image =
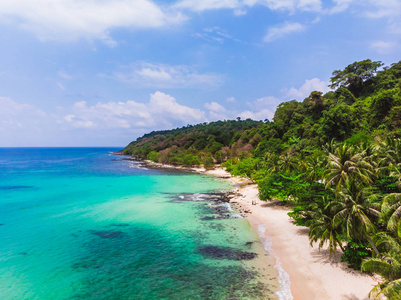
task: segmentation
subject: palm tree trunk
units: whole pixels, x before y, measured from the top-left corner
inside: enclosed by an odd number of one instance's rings
[[[377,256],[381,255],[380,254],[378,250],[370,237],[369,236],[367,237],[369,241]]]

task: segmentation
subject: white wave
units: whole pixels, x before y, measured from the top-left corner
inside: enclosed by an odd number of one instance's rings
[[[279,258],[275,255],[273,250],[272,247],[272,242],[271,238],[265,235],[266,227],[266,225],[259,225],[258,227],[259,235],[265,238],[265,243],[264,241],[263,245],[267,252],[275,258],[276,262],[275,266],[273,267],[278,271],[279,277],[278,275],[278,280],[280,284],[281,290],[276,292],[280,300],[293,300],[293,297],[290,290],[291,282],[289,276],[282,267]]]
[[[195,193],[191,195],[190,198],[191,201],[202,201],[207,200],[204,198],[208,196],[207,195],[200,193]]]
[[[225,208],[228,212],[232,212],[233,210],[230,204],[228,203],[224,203],[220,205]]]
[[[145,167],[144,168],[142,164],[135,162],[129,162],[128,167],[130,168],[142,170],[147,170],[149,169]]]
[[[243,218],[241,215],[237,214],[232,214],[234,215],[230,215],[230,218],[234,218],[232,219],[237,218]]]

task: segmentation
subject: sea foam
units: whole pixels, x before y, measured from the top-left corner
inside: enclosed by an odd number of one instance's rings
[[[278,280],[280,284],[281,290],[276,292],[280,300],[293,300],[293,296],[292,296],[290,288],[291,284],[289,276],[282,267],[281,264],[280,260],[275,254],[272,248],[272,242],[271,238],[265,235],[266,227],[266,225],[259,225],[258,228],[258,232],[259,236],[264,238],[265,241],[264,241],[263,245],[266,251],[275,258],[276,262],[275,266],[273,267],[278,271],[279,277],[278,275]]]

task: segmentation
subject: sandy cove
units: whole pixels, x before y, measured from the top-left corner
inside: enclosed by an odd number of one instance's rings
[[[287,214],[289,210],[272,202],[261,201],[258,196],[258,189],[256,184],[252,184],[249,180],[232,176],[223,169],[219,168],[214,170],[205,171],[197,168],[196,171],[231,180],[238,188],[241,195],[233,199],[246,211],[250,212],[246,217],[253,228],[258,234],[263,244],[270,243],[272,254],[276,257],[287,274],[291,283],[291,292],[295,300],[320,300],[324,299],[365,300],[369,299],[368,293],[377,283],[371,276],[355,271],[347,267],[346,263],[340,262],[340,252],[329,259],[328,250],[323,248],[319,251],[317,245],[311,248],[308,237],[308,229],[294,225]],[[257,205],[252,205],[252,201],[256,201]]]

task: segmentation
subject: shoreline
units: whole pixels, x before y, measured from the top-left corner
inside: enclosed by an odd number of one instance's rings
[[[193,168],[161,164],[145,160],[141,162],[147,167],[159,169],[166,169],[184,171],[215,176],[221,179],[230,181],[236,188],[238,195],[232,198],[230,203],[234,203],[238,210],[242,211],[241,215],[245,218],[258,236],[262,245],[276,262],[275,267],[279,275],[279,280],[281,288],[277,294],[281,300],[319,300],[324,299],[341,300],[369,300],[369,292],[378,282],[367,274],[348,268],[347,263],[340,261],[341,249],[329,259],[328,250],[324,247],[319,251],[318,246],[311,247],[308,236],[308,228],[294,225],[287,214],[290,210],[286,207],[277,205],[277,201],[263,201],[259,199],[257,185],[248,179],[234,176],[220,167],[209,170],[202,168]],[[256,201],[256,205],[252,205],[252,201]]]
[[[245,217],[259,237],[266,249],[276,260],[276,268],[281,275],[278,281],[287,280],[286,273],[289,277],[288,282],[281,283],[285,292],[285,285],[290,284],[291,295],[282,295],[281,299],[309,300],[320,299],[369,300],[368,294],[377,282],[369,275],[348,268],[347,263],[340,261],[341,249],[330,259],[326,248],[318,249],[317,245],[311,248],[308,236],[308,228],[294,225],[287,214],[290,210],[286,207],[280,206],[274,201],[261,201],[258,196],[258,188],[256,184],[251,184],[250,180],[234,177],[223,169],[219,168],[212,170],[206,170],[200,173],[212,175],[230,180],[239,190],[241,196],[232,198],[246,211],[250,211]],[[256,201],[256,205],[252,205],[252,201]]]

